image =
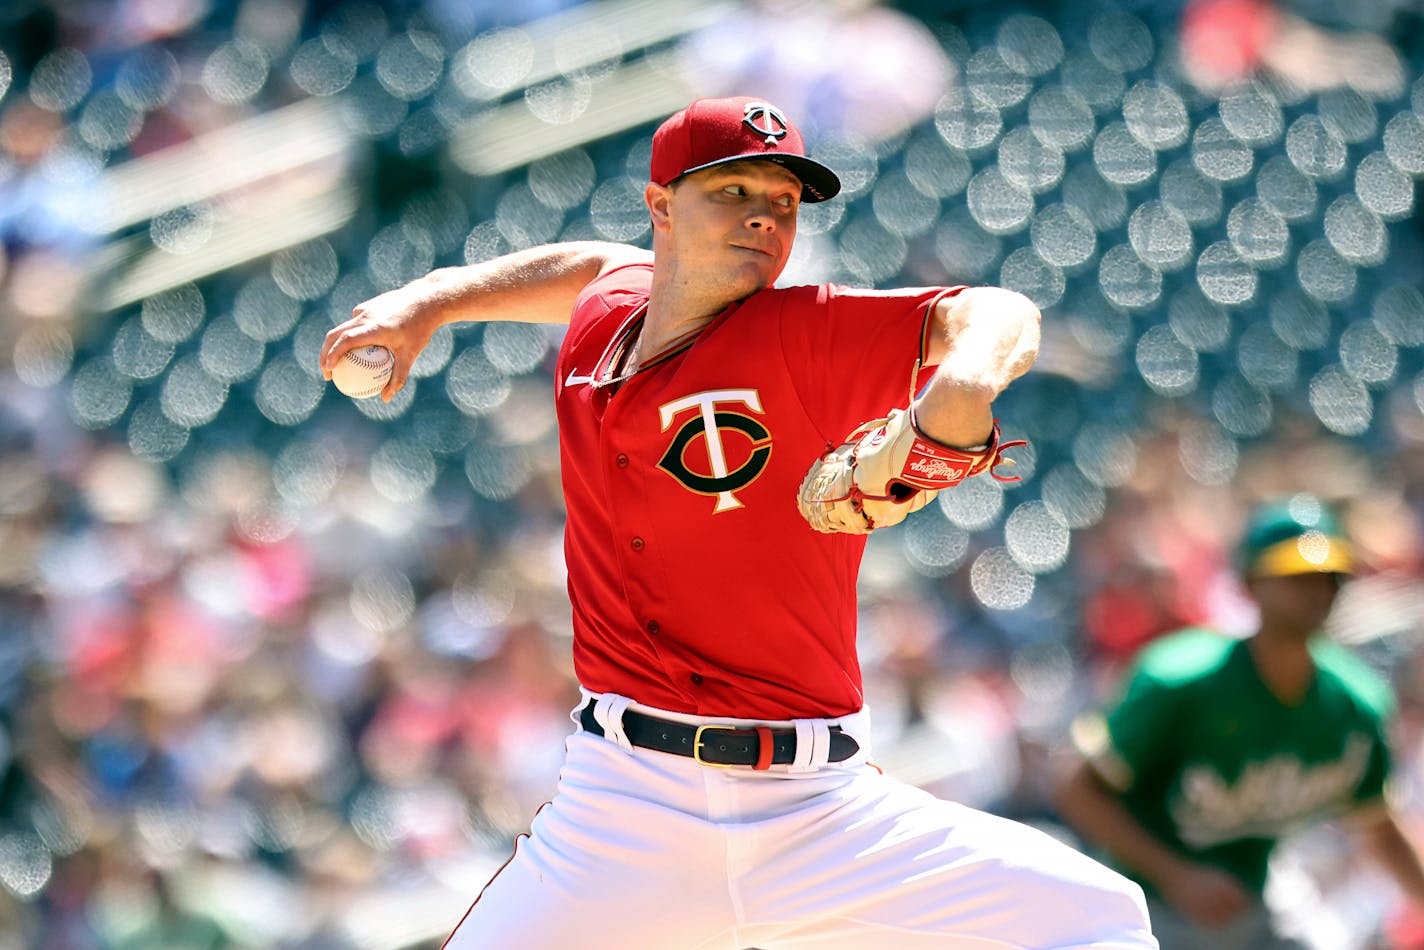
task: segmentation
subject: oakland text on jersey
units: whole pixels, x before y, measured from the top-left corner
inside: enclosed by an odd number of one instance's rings
[[[1360,783],[1368,767],[1372,743],[1368,735],[1350,734],[1338,759],[1310,764],[1301,761],[1300,757],[1285,753],[1245,764],[1235,782],[1226,781],[1214,765],[1200,764],[1185,768],[1180,779],[1180,795],[1171,804],[1172,815],[1179,827],[1182,840],[1194,847],[1203,848],[1246,837],[1278,836],[1340,808],[1350,800],[1350,792]]]

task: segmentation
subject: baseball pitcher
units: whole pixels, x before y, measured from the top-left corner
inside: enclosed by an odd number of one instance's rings
[[[449,948],[943,948],[1154,947],[1139,887],[1041,833],[934,797],[886,777],[873,765],[856,648],[856,577],[867,533],[891,526],[969,476],[1010,477],[991,402],[1036,359],[1040,314],[1023,296],[996,288],[939,287],[867,292],[833,286],[773,287],[790,257],[800,204],[833,199],[841,185],[832,170],[807,156],[801,134],[781,109],[757,97],[695,100],[656,130],[645,199],[653,230],[652,252],[597,241],[531,248],[479,265],[442,270],[363,304],[327,337],[321,360],[326,373],[351,347],[384,344],[395,356],[389,399],[436,328],[461,319],[567,322],[555,387],[567,521],[565,541],[575,666],[583,691],[557,792],[450,937]]]

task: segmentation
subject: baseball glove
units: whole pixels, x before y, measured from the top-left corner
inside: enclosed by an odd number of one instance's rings
[[[798,509],[811,526],[819,532],[862,534],[899,523],[911,513],[925,507],[939,491],[985,471],[1001,482],[1019,481],[1017,476],[1002,476],[993,470],[1000,464],[1013,464],[1013,459],[1001,457],[1006,448],[1028,444],[1021,440],[1002,442],[997,418],[987,445],[971,451],[945,446],[927,437],[915,427],[910,409],[895,409],[887,417],[867,422],[850,433],[841,445],[817,460],[809,469],[798,490]]]

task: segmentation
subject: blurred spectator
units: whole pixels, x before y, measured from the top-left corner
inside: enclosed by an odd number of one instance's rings
[[[1316,91],[1344,85],[1371,92],[1387,91],[1398,83],[1402,66],[1395,51],[1384,38],[1371,31],[1391,26],[1389,8],[1403,9],[1406,4],[1389,2],[1340,6],[1311,3],[1277,3],[1273,0],[1189,0],[1184,9],[1180,26],[1182,59],[1186,74],[1199,88],[1218,93],[1251,78],[1259,69],[1268,69],[1299,89]],[[1307,8],[1298,14],[1292,7]]]

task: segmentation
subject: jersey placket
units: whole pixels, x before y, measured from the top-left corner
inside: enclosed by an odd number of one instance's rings
[[[639,392],[649,384],[649,372],[633,375],[614,392],[596,398],[606,399],[599,432],[599,457],[610,527],[627,605],[651,648],[662,664],[669,682],[683,686],[671,665],[665,638],[666,606],[658,592],[666,586],[657,582],[663,566],[653,543],[655,512],[650,510],[648,479],[655,473],[648,459],[656,457],[656,451],[641,433],[655,423],[657,410]],[[639,418],[647,414],[653,423]]]

